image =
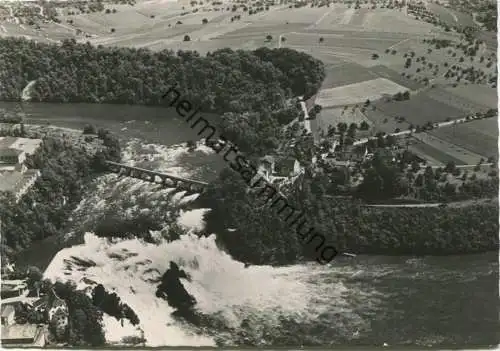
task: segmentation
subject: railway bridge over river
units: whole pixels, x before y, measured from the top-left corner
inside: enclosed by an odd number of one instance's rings
[[[163,173],[137,167],[122,164],[110,161],[106,161],[109,170],[114,173],[121,175],[143,180],[157,184],[161,184],[167,187],[172,187],[189,192],[196,193],[201,193],[208,184],[208,183],[201,181],[189,179],[172,175],[167,173]]]

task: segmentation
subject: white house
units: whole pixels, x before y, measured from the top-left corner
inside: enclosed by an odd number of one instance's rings
[[[260,159],[260,163],[258,169],[259,173],[263,175],[267,179],[271,182],[276,179],[280,179],[284,180],[286,179],[295,177],[303,173],[303,169],[299,162],[295,159],[291,158],[279,158],[267,155]]]
[[[39,170],[29,169],[25,166],[26,157],[35,153],[42,143],[42,139],[35,139],[11,137],[0,137],[0,191],[4,191],[14,193],[17,202],[29,189],[33,185],[40,175]]]
[[[10,304],[6,305],[2,305],[1,310],[1,324],[3,327],[8,326],[14,324],[15,320],[15,311],[14,307]]]

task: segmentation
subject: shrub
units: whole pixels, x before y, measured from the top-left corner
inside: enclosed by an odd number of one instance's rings
[[[96,128],[92,125],[90,124],[86,124],[83,129],[83,134],[97,134]]]

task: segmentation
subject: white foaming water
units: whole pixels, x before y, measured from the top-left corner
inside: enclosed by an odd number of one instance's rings
[[[206,315],[216,316],[227,326],[239,331],[244,320],[260,333],[267,330],[278,330],[280,317],[288,317],[298,322],[312,323],[323,313],[340,314],[348,326],[340,325],[340,318],[338,327],[349,331],[367,328],[368,321],[363,321],[353,310],[347,299],[358,293],[345,287],[340,281],[321,283],[330,273],[346,274],[345,269],[313,265],[298,265],[286,267],[252,266],[245,268],[244,264],[233,259],[216,245],[215,235],[200,238],[193,234],[184,235],[178,240],[169,243],[157,234],[157,244],[147,243],[138,239],[113,239],[100,238],[89,232],[84,235],[84,244],[71,247],[58,252],[45,272],[45,277],[54,280],[71,280],[84,290],[101,283],[108,291],[115,291],[119,297],[135,311],[140,320],[140,325],[135,327],[124,321],[123,325],[110,316],[104,316],[104,326],[108,342],[120,342],[123,337],[133,335],[140,336],[143,331],[147,346],[214,346],[215,339],[171,317],[173,310],[165,300],[156,297],[155,292],[162,275],[169,266],[169,261],[174,261],[192,277],[190,282],[183,280],[184,287],[197,299],[196,309]],[[98,219],[102,212],[112,209],[127,215],[144,212],[162,212],[166,208],[192,200],[195,196],[186,197],[172,189],[165,189],[140,180],[104,175],[95,182],[95,187],[74,212],[73,220],[78,224]],[[178,164],[178,159],[188,151],[185,145],[177,145],[170,148],[154,145],[141,145],[134,141],[125,148],[124,163],[135,164],[148,161],[149,168],[177,174],[188,177],[190,173]],[[182,227],[198,230],[203,228],[202,216],[208,209],[182,211],[177,221]],[[80,267],[73,257],[95,263],[90,267]],[[198,145],[197,151],[210,153]],[[165,223],[163,230],[169,226]]]
[[[343,295],[347,290],[340,282],[321,288],[307,281],[308,275],[316,270],[306,266],[296,266],[275,268],[268,266],[253,266],[246,268],[217,247],[214,235],[200,238],[191,234],[182,236],[180,240],[168,243],[155,244],[145,243],[138,239],[109,241],[86,232],[84,244],[65,249],[58,253],[45,272],[45,277],[53,280],[74,281],[81,290],[101,283],[109,290],[114,292],[136,312],[141,323],[136,329],[126,322],[123,327],[113,318],[107,317],[104,321],[107,341],[119,342],[123,336],[139,335],[142,329],[148,346],[214,346],[213,338],[197,335],[169,316],[174,311],[165,301],[154,296],[160,277],[168,268],[170,261],[174,261],[192,277],[191,282],[183,281],[184,286],[197,300],[196,309],[207,315],[219,315],[228,327],[238,328],[245,319],[253,323],[265,323],[271,328],[278,323],[277,316],[289,316],[299,321],[312,321],[330,305],[328,301],[334,301],[339,312],[351,313]],[[91,268],[80,267],[72,257],[95,263]]]

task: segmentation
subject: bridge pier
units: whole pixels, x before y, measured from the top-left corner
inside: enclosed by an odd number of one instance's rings
[[[197,193],[201,193],[203,191],[203,187],[199,186],[201,185],[191,183],[190,185],[189,183],[189,188],[190,192]]]
[[[116,173],[120,176],[126,176],[135,178],[162,185],[166,187],[176,188],[182,191],[186,191],[189,193],[201,193],[207,184],[203,182],[187,179],[184,178],[140,168],[132,166],[123,165],[115,162],[107,161],[108,170],[112,172]]]
[[[166,176],[163,176],[162,179],[162,184],[167,187],[176,187],[176,181]]]
[[[122,169],[122,175],[130,177],[134,176],[132,175],[132,171],[131,169],[123,168]]]

